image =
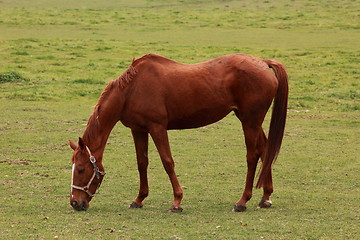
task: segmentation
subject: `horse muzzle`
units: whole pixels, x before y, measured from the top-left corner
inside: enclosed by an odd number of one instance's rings
[[[83,200],[79,202],[80,201],[74,200],[70,201],[70,205],[76,210],[79,211],[86,211],[88,209],[89,205],[89,204],[87,200],[83,199]]]

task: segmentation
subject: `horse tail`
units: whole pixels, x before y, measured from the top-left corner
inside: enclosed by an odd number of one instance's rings
[[[278,88],[275,96],[271,119],[268,137],[263,161],[258,181],[256,187],[261,188],[267,183],[269,174],[271,174],[271,168],[277,157],[280,150],[281,145],[284,133],[285,125],[286,121],[288,98],[288,77],[284,65],[279,62],[271,60],[265,60],[264,58],[264,62],[268,64],[269,68],[272,68],[278,80]]]

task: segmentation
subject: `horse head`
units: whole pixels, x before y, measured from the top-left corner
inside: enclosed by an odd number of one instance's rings
[[[89,203],[99,187],[102,181],[105,174],[103,167],[101,162],[97,162],[95,157],[92,154],[88,146],[84,142],[82,138],[79,138],[78,144],[70,140],[70,146],[74,151],[72,159],[72,178],[70,194],[70,205],[75,209],[79,211],[82,210],[87,210],[89,206]]]

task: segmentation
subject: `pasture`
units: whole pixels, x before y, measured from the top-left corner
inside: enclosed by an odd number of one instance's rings
[[[155,239],[360,239],[359,223],[360,169],[359,150],[360,138],[360,40],[360,2],[351,0],[333,1],[318,0],[280,1],[160,0],[89,1],[1,0],[0,5],[0,231],[1,239]],[[240,213],[231,212],[234,203],[240,198],[245,182],[246,167],[244,139],[240,123],[232,114],[216,124],[198,129],[168,132],[179,180],[184,192],[182,204],[184,212],[177,214],[165,213],[172,201],[172,188],[151,140],[149,148],[149,178],[150,192],[143,209],[127,209],[137,194],[139,182],[134,148],[130,130],[119,124],[112,131],[105,151],[103,164],[107,173],[97,196],[91,202],[87,212],[75,212],[69,204],[72,151],[68,145],[68,139],[76,140],[83,132],[94,105],[109,81],[119,76],[130,64],[133,57],[139,57],[150,52],[162,55],[183,63],[196,63],[227,54],[240,52],[263,58],[280,60],[287,68],[290,84],[288,119],[281,151],[273,169],[274,184],[273,205],[270,209],[258,209],[257,205],[262,195],[262,190],[255,190],[246,212]],[[268,116],[263,127],[268,128],[269,120]]]

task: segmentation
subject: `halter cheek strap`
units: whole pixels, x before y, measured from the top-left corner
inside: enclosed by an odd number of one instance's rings
[[[72,178],[71,188],[71,192],[73,189],[77,189],[83,191],[88,194],[91,199],[94,195],[95,195],[98,188],[100,187],[101,183],[102,182],[100,182],[95,191],[94,194],[90,193],[89,189],[95,177],[100,180],[100,176],[104,176],[105,174],[105,172],[99,170],[99,169],[96,164],[96,160],[94,156],[91,153],[90,149],[86,146],[86,148],[88,152],[90,157],[89,156],[90,161],[93,166],[93,174],[88,183],[85,187],[80,187],[73,184],[73,180]]]
[[[91,198],[96,194],[96,190],[94,194],[91,194],[89,190],[91,184],[96,174],[94,173],[96,172],[94,172],[91,178],[88,183],[85,187],[80,187],[72,184],[71,187],[72,189],[70,190],[75,189],[76,189],[86,192],[89,196]],[[99,188],[100,184],[99,185],[97,188]]]
[[[100,175],[105,175],[105,173],[100,171],[96,164],[96,160],[94,156],[91,153],[88,147],[86,145],[86,148],[89,154],[90,158],[90,162],[91,162],[93,166],[94,174],[96,175],[97,179],[100,179]]]

